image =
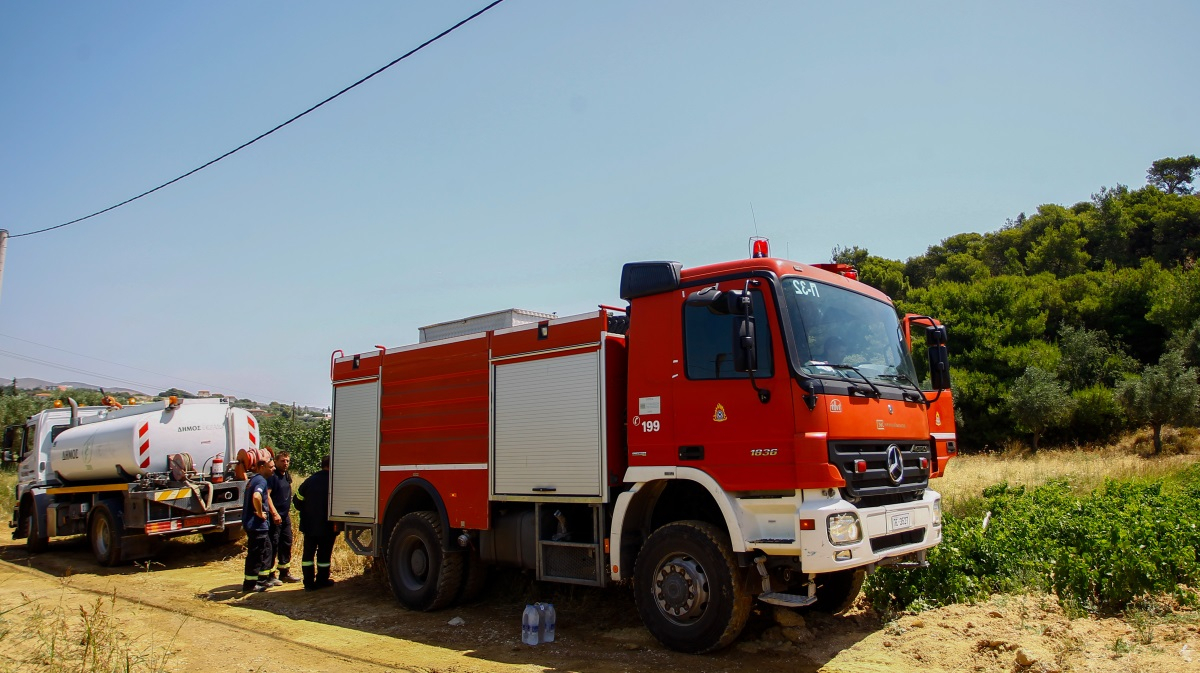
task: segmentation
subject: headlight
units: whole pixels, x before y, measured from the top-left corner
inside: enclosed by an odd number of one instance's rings
[[[858,542],[862,539],[858,516],[853,513],[843,513],[830,516],[827,521],[828,531],[830,542],[836,545],[842,545]]]
[[[936,527],[941,526],[942,520],[942,516],[941,503],[940,498],[933,501],[933,512],[934,520],[933,525]]]

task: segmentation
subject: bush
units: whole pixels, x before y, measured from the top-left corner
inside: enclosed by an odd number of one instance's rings
[[[1033,589],[1053,591],[1066,609],[1112,614],[1121,611],[1142,595],[1172,594],[1182,603],[1195,603],[1195,596],[1186,586],[1198,586],[1200,570],[1196,552],[1200,539],[1200,475],[1200,466],[1194,465],[1172,483],[1110,480],[1090,493],[1076,494],[1065,480],[1055,481],[1030,489],[1002,484],[987,488],[982,497],[945,516],[943,543],[928,553],[929,567],[909,572],[885,570],[872,575],[865,590],[876,609],[903,609],[915,604],[934,606],[981,599],[993,593]]]
[[[1071,395],[1076,402],[1072,418],[1063,435],[1070,438],[1086,441],[1104,441],[1116,436],[1125,425],[1125,417],[1121,406],[1116,397],[1113,389],[1100,385],[1072,391]]]

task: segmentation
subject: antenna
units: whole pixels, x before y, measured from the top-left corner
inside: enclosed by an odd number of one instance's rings
[[[750,205],[752,213],[752,220],[754,225],[755,231],[755,237],[759,236],[759,233],[757,229],[757,225],[756,218],[752,201],[751,200]]]

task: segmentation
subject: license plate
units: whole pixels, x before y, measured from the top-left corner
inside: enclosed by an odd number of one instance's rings
[[[907,528],[911,526],[911,515],[908,511],[904,513],[896,514],[891,515],[891,530],[897,530]]]

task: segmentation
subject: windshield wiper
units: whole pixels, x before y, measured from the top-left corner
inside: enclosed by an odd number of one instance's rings
[[[825,366],[837,370],[850,370],[854,372],[871,388],[876,398],[881,398],[882,394],[881,390],[855,366],[847,364],[842,364],[826,363],[822,365],[818,364],[818,366]],[[856,387],[855,390],[865,395],[865,392]]]
[[[894,374],[881,374],[877,377],[884,379],[891,379],[906,382],[912,386],[915,392],[911,398],[909,396],[909,391],[902,388],[902,395],[907,399],[911,399],[916,402],[928,406],[929,402],[925,397],[919,386],[910,378],[906,374],[900,373]]]

